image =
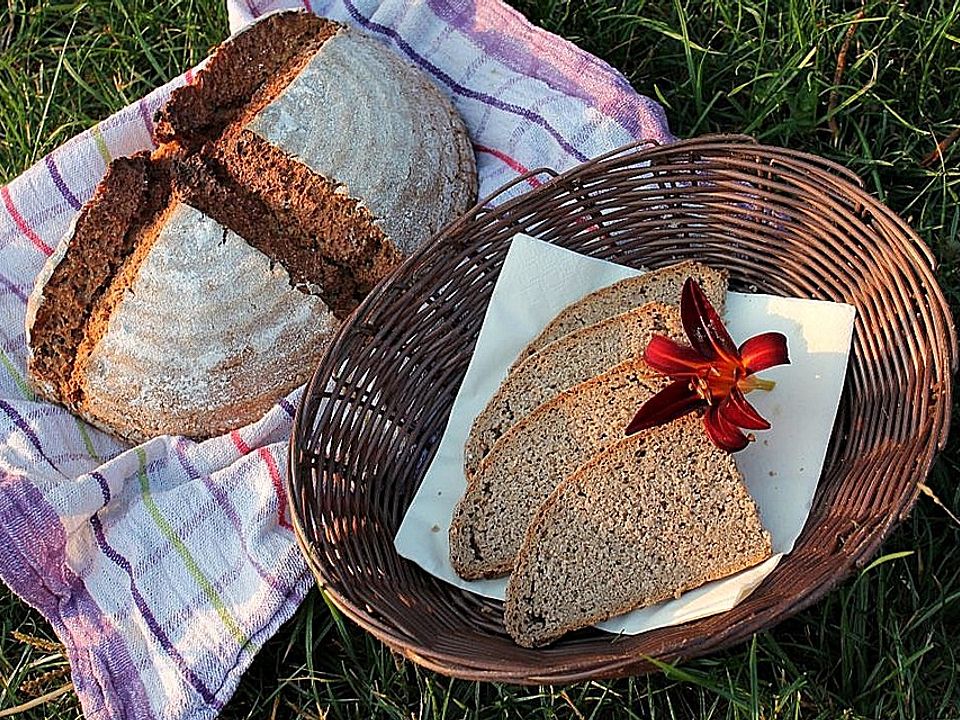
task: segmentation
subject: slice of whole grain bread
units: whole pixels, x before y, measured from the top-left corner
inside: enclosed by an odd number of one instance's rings
[[[771,555],[771,541],[731,455],[715,447],[706,436],[699,417],[690,415],[668,424],[634,435],[611,445],[563,481],[537,511],[529,525],[505,597],[505,622],[508,632],[521,646],[532,647],[548,644],[565,633],[668,598],[759,563]]]
[[[481,461],[500,437],[516,422],[563,391],[630,360],[642,358],[645,348],[655,334],[665,335],[679,342],[685,340],[678,309],[655,301],[570,333],[550,343],[513,368],[484,409],[475,419],[464,449],[464,469],[468,481],[474,476]]]
[[[642,361],[631,361],[562,393],[527,416],[500,438],[482,462],[455,510],[449,533],[451,562],[457,573],[467,579],[504,575],[511,570],[530,518],[559,482],[606,445],[622,438],[625,428],[639,407],[665,384],[664,378],[652,375]]]
[[[678,304],[683,283],[689,276],[698,281],[710,301],[721,315],[723,314],[728,276],[727,271],[714,269],[692,261],[685,261],[618,282],[598,290],[573,303],[560,312],[521,353],[511,369],[515,368],[527,358],[548,344],[567,334],[610,317],[653,301],[674,305]]]

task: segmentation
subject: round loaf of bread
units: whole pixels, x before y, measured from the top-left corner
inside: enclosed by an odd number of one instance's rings
[[[424,75],[380,44],[357,31],[302,11],[269,15],[220,46],[191,85],[176,90],[155,118],[156,151],[116,159],[39,277],[27,310],[29,378],[40,395],[61,403],[99,427],[136,443],[161,434],[208,438],[256,420],[280,398],[307,379],[337,327],[371,289],[409,254],[475,201],[477,185],[474,159],[466,130],[449,100]]]

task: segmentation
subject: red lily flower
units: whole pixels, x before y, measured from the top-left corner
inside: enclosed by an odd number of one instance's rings
[[[762,430],[771,426],[746,399],[745,394],[755,389],[772,390],[775,382],[758,378],[754,374],[771,367],[789,363],[786,339],[783,334],[774,332],[764,333],[748,339],[737,348],[719,316],[696,281],[689,277],[683,286],[680,304],[681,320],[691,346],[681,345],[663,336],[652,337],[643,357],[652,368],[672,378],[674,382],[643,404],[627,428],[627,435],[671,421],[697,409],[705,408],[704,423],[708,435],[717,446],[729,452],[736,452],[745,448],[751,439],[741,429]]]

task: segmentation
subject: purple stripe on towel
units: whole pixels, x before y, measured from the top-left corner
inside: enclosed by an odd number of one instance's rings
[[[94,514],[89,518],[99,549],[127,575],[132,598],[149,629],[161,646],[193,688],[198,692],[206,703],[220,708],[222,704],[215,695],[189,667],[157,620],[136,584],[132,568],[128,560],[111,546],[107,540],[98,516]],[[104,498],[104,505],[109,503],[111,496],[108,484],[100,473],[95,472],[91,475],[97,480]]]
[[[393,29],[370,20],[357,10],[350,0],[344,0],[344,6],[357,23],[368,29],[391,38],[405,54],[423,69],[446,84],[457,94],[479,101],[505,112],[515,114],[541,127],[548,132],[566,153],[581,162],[586,162],[589,158],[566,140],[544,117],[525,108],[501,100],[488,94],[477,91],[459,84],[453,77],[423,57]]]
[[[294,405],[288,400],[285,398],[281,398],[278,403],[283,410],[289,415],[291,419],[295,417],[296,413],[296,409]]]
[[[82,581],[68,567],[65,557],[66,538],[64,529],[55,512],[32,483],[21,477],[0,474],[0,577],[15,592],[44,615],[66,647],[73,671],[71,675],[87,716],[154,718],[142,681],[116,629],[88,593]]]
[[[129,579],[131,595],[138,610],[144,619],[148,628],[160,644],[164,651],[173,661],[181,673],[195,690],[199,693],[205,702],[211,705],[221,706],[216,697],[190,668],[159,624],[136,585],[130,563],[108,543],[98,517],[94,515],[90,519],[98,545],[101,551],[125,573]]]
[[[667,119],[662,107],[645,96],[638,95],[628,80],[618,71],[603,60],[560,38],[550,36],[534,27],[516,10],[501,3],[476,2],[472,0],[426,0],[427,5],[436,16],[468,38],[483,55],[494,59],[521,75],[537,79],[552,89],[596,107],[617,123],[633,138],[672,143],[676,138],[669,132]],[[519,34],[514,31],[517,27],[526,32]]]
[[[536,78],[551,88],[563,94],[583,100],[591,104],[601,102],[582,81],[582,76],[568,72],[551,63],[549,57],[545,59],[529,51],[528,39],[505,33],[503,27],[510,29],[518,24],[529,27],[528,22],[518,13],[507,7],[497,7],[505,15],[512,16],[499,26],[488,22],[485,28],[477,26],[478,15],[482,12],[475,2],[459,2],[448,0],[427,0],[427,5],[436,16],[469,38],[484,55],[495,59],[520,75]],[[636,93],[629,82],[616,70],[573,45],[557,37],[556,42],[561,45],[566,45],[564,55],[576,57],[578,64],[593,66],[605,74],[623,92]],[[640,131],[635,115],[616,119],[633,135]]]
[[[152,143],[153,141],[153,133],[154,129],[151,115],[147,106],[147,98],[145,97],[138,102],[138,108],[140,115]]]
[[[630,83],[620,72],[603,60],[588,53],[574,44],[535,28],[521,13],[503,3],[477,2],[473,0],[426,0],[426,4],[435,15],[470,41],[480,52],[479,57],[493,58],[520,75],[538,80],[559,93],[579,99],[600,110],[633,137],[661,142],[673,142],[676,138],[669,132],[667,119],[662,107],[645,96],[639,95]]]
[[[5,400],[0,400],[0,408],[13,422],[17,428],[23,432],[37,451],[40,456],[55,470],[59,472],[59,469],[46,454],[39,438],[33,429],[25,419]]]
[[[64,197],[74,210],[80,210],[81,204],[74,194],[70,190],[63,179],[57,167],[52,155],[47,155],[44,162],[50,176],[54,184],[62,196]]]
[[[4,276],[0,275],[0,284],[2,286],[13,294],[24,303],[26,303],[28,299],[26,293],[19,288]]]

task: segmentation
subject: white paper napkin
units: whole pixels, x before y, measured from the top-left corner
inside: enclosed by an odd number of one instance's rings
[[[773,424],[770,431],[756,433],[758,440],[734,456],[773,540],[774,557],[754,567],[683,594],[679,599],[671,600],[608,620],[597,627],[613,632],[631,634],[690,621],[728,610],[753,591],[792,548],[806,521],[822,468],[843,385],[856,311],[852,306],[812,300],[728,293],[726,315],[727,326],[736,343],[761,332],[778,331],[787,336],[791,365],[766,370],[761,376],[777,381],[775,391],[750,393],[749,400]],[[467,485],[463,471],[463,447],[474,419],[494,393],[516,356],[562,308],[597,289],[638,273],[635,269],[584,256],[519,233],[513,240],[486,313],[476,348],[455,402],[440,447],[395,538],[397,551],[435,576],[457,586],[488,597],[503,599],[507,579],[469,582],[456,575],[449,561],[448,531],[454,507]]]

